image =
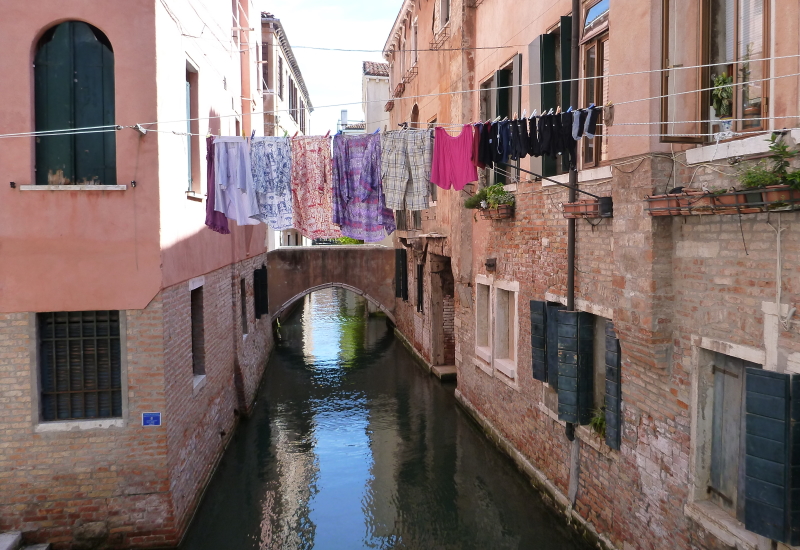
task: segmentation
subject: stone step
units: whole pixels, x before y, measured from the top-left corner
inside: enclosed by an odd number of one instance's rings
[[[455,365],[444,365],[440,366],[432,366],[431,368],[433,373],[440,379],[444,381],[455,380],[457,377],[457,370]]]
[[[51,544],[49,543],[38,543],[40,544],[36,544],[23,547],[21,550],[51,550]]]
[[[10,531],[12,532],[0,533],[0,550],[17,550],[20,548],[22,541],[22,533],[19,531]]]

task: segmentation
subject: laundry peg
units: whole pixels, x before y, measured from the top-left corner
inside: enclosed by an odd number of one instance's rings
[[[495,123],[500,121],[502,117],[498,116],[491,122]]]
[[[555,113],[557,115],[561,113],[561,108],[562,107],[558,106]]]
[[[330,129],[329,128],[324,137],[326,138],[329,137],[330,133]]]
[[[530,119],[532,119],[536,117],[537,115],[537,109],[534,109],[531,115]]]
[[[517,120],[518,118],[517,114],[515,111],[512,116],[512,120]]]
[[[527,114],[526,109],[523,109],[522,113],[522,117],[520,118],[524,119],[527,118]]]
[[[571,113],[573,111],[573,107],[571,105],[566,112],[569,113]]]
[[[299,131],[297,131],[292,137],[293,139],[296,138],[299,133]]]
[[[595,103],[590,103],[589,107],[587,108],[592,109],[595,107]]]
[[[554,110],[552,107],[547,114],[548,115],[552,115],[554,114]]]

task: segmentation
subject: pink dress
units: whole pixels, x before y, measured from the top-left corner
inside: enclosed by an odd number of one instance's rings
[[[461,133],[455,137],[451,136],[441,127],[435,128],[435,140],[430,181],[444,189],[453,188],[460,191],[467,183],[477,181],[478,177],[476,167],[472,161],[472,155],[474,139],[474,128],[468,124],[462,128]]]
[[[333,223],[333,189],[331,149],[331,138],[326,136],[300,136],[291,139],[292,162],[291,167],[291,186],[293,202],[293,226],[309,239],[324,238],[337,238],[342,236],[339,227]]]

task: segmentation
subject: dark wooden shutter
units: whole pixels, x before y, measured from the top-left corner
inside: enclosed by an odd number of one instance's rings
[[[592,416],[593,396],[593,351],[594,320],[593,315],[583,312],[560,310],[558,314],[558,419],[578,424],[588,424]]]
[[[395,296],[406,301],[408,300],[408,276],[407,253],[406,248],[396,249],[395,261],[396,259],[395,282]]]
[[[763,536],[794,546],[800,544],[800,375],[782,374],[755,368],[746,368],[745,397],[746,401],[745,500],[744,521],[746,529]]]
[[[559,372],[558,321],[558,311],[565,309],[565,306],[555,303],[548,303],[546,307],[546,319],[547,323],[546,334],[546,343],[547,381],[553,389],[557,391],[559,386],[558,378]]]
[[[547,382],[546,329],[547,331],[546,314],[546,303],[542,301],[530,301],[531,335],[532,361],[532,366],[533,378],[543,382]]]
[[[253,278],[254,288],[254,295],[255,317],[258,319],[265,315],[268,315],[269,310],[268,303],[268,287],[267,268],[263,263],[261,268],[254,270]]]
[[[560,19],[560,54],[561,80],[567,80],[572,78],[571,56],[572,32],[572,16],[562,16]],[[564,111],[570,107],[571,82],[567,81],[561,83],[561,106]],[[579,106],[573,106],[576,110]]]
[[[44,35],[35,58],[35,114],[37,131],[113,125],[115,117],[114,74],[114,56],[110,44],[101,31],[83,22],[66,21]],[[66,136],[43,136],[36,140],[36,184],[74,183],[116,184],[115,132],[95,132]]]
[[[416,271],[416,279],[417,287],[416,285],[417,303],[417,312],[423,312],[423,287],[424,267],[422,264],[418,264]]]
[[[611,321],[607,321],[605,336],[605,365],[606,369],[605,384],[605,396],[606,444],[611,448],[619,450],[621,446],[621,351],[620,344]]]

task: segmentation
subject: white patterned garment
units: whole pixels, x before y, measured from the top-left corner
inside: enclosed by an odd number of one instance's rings
[[[291,189],[291,150],[288,138],[276,137],[255,137],[251,140],[250,149],[250,161],[252,175],[255,187],[257,203],[260,213],[260,220],[265,222],[274,230],[281,230],[293,228],[293,205]]]
[[[244,138],[233,136],[222,136],[215,139],[215,169],[216,183],[215,210],[221,212],[229,219],[235,221],[239,226],[250,225],[260,224],[259,213],[250,165],[249,145]]]

